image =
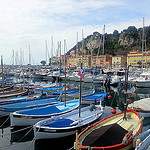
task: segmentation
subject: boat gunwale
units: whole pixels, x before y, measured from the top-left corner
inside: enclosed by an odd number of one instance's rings
[[[17,114],[17,111],[13,113],[12,114],[14,118],[18,119],[22,118],[21,119],[25,118],[26,119],[32,119],[45,118],[56,116],[63,114],[64,114],[73,110],[77,109],[79,106],[78,104],[76,107],[72,108],[72,109],[57,113],[54,113],[46,115],[29,115],[21,114]],[[48,107],[47,105],[46,107]]]
[[[142,122],[139,124],[141,124],[139,129],[135,134],[135,135],[128,140],[128,144],[126,145],[125,145],[122,143],[116,144],[116,145],[101,147],[96,147],[84,146],[79,143],[79,137],[83,134],[88,130],[91,128],[93,128],[93,126],[95,126],[100,123],[103,122],[103,121],[115,116],[118,115],[122,114],[124,112],[119,112],[121,113],[114,114],[110,116],[106,117],[99,121],[88,127],[84,130],[78,135],[78,143],[77,143],[79,147],[79,149],[88,149],[89,147],[93,149],[100,149],[104,150],[105,149],[113,149],[111,148],[115,149],[113,150],[123,148],[129,146],[132,142],[134,138],[135,137],[139,134],[142,128]],[[140,115],[134,110],[128,110],[125,112],[131,112],[135,114],[139,119],[141,119]],[[129,129],[128,133],[130,131]]]

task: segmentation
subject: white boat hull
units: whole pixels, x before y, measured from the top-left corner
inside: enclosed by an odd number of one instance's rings
[[[14,117],[13,113],[10,113],[10,125],[11,127],[18,126],[29,126],[33,125],[39,121],[43,120],[44,119],[46,118],[31,119],[27,118],[28,119],[24,118],[18,118]]]
[[[136,81],[135,84],[137,87],[150,87],[150,81]]]
[[[34,132],[35,138],[36,140],[41,139],[53,139],[60,138],[68,136],[75,134],[76,131],[67,132],[59,133],[53,133],[52,131],[50,132],[35,132],[35,130],[34,128]]]
[[[89,125],[94,122],[98,119],[100,118],[100,117],[103,113],[103,109],[104,108],[100,107],[92,111],[91,112],[90,107],[86,107],[81,109],[81,115],[79,118],[79,110],[75,110],[69,113],[59,116],[54,117],[49,119],[44,120],[39,122],[34,125],[34,133],[35,139],[51,139],[60,138],[68,136],[75,134],[76,130],[82,130]],[[70,119],[74,122],[72,123],[71,121],[69,126],[68,124],[66,127],[66,122],[63,120],[65,119]],[[49,124],[53,123],[56,125],[52,126]],[[58,122],[57,121],[60,121],[61,123]],[[63,125],[65,124],[65,128]],[[59,126],[60,124],[61,126],[61,127]],[[61,121],[62,119],[62,123]],[[55,122],[56,121],[56,124]]]

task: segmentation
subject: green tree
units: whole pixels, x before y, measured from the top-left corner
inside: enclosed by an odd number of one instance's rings
[[[47,61],[43,60],[40,62],[44,67],[46,63],[46,62]]]

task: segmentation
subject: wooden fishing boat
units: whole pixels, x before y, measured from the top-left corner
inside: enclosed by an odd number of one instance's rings
[[[67,99],[68,98],[74,98],[78,99],[80,95],[80,92],[74,92],[76,93],[66,94]],[[95,90],[93,89],[89,90],[86,90],[81,92],[81,95],[84,96],[85,96],[95,93]],[[65,97],[65,95],[61,96],[64,97]]]
[[[42,107],[50,105],[55,104],[59,101],[59,99],[57,96],[56,98],[42,99],[38,99],[30,101],[23,102],[10,104],[7,104],[0,106],[0,116],[6,116],[13,112],[21,110],[33,109],[34,108]]]
[[[37,92],[42,91],[39,89],[46,88],[55,87],[56,85],[56,83],[51,83],[50,85],[46,85],[36,84],[30,84],[27,86],[25,86],[25,88],[32,92],[36,92],[37,90]]]
[[[145,99],[141,99],[137,101],[135,101],[132,103],[128,105],[128,109],[133,109],[140,114],[140,116],[146,117],[150,117],[150,98],[143,98]]]
[[[24,90],[20,87],[21,88],[12,89],[14,90],[8,91],[0,92],[0,99],[12,97],[22,96],[27,94],[28,92],[28,90]]]
[[[136,87],[150,87],[150,72],[144,72],[139,75],[141,76],[135,79],[135,83]]]
[[[34,94],[25,96],[21,96],[13,98],[9,98],[1,99],[0,101],[0,105],[10,104],[14,103],[12,104],[17,103],[23,102],[30,101],[31,101],[39,99],[43,99],[45,96],[44,97],[42,93],[38,94]]]
[[[95,103],[96,104],[100,102],[100,100],[104,100],[105,96],[106,98],[107,93],[105,92],[96,92],[98,93],[94,93],[86,96],[82,96],[82,104],[88,104]]]
[[[139,135],[134,139],[135,145],[135,150],[148,150],[148,148],[150,145],[150,129],[149,129],[145,131]]]
[[[128,149],[132,148],[133,140],[140,132],[142,128],[142,119],[138,114],[138,113],[133,110],[127,110],[126,113],[126,118],[125,120],[124,113],[125,112],[118,113],[110,116],[106,118],[104,118],[96,123],[88,127],[83,131],[76,137],[75,149],[80,149],[80,150],[84,149],[103,150],[130,150]]]
[[[65,94],[65,90],[64,90],[60,89],[62,90],[53,91],[52,90],[51,95],[56,95]],[[76,88],[72,89],[66,90],[66,94],[69,94],[77,92],[78,90],[79,89]]]
[[[38,88],[34,90],[37,92],[39,91],[40,93],[42,91],[44,93],[48,93],[49,94],[53,91],[61,90],[63,87],[64,86],[54,86],[52,87],[39,88],[38,90]]]
[[[2,90],[0,91],[0,95],[3,94],[12,93],[10,92],[15,92],[19,91],[22,87],[23,86],[19,87],[11,88],[7,90],[2,91],[4,90]]]
[[[54,117],[49,119],[43,120],[39,122],[34,125],[34,131],[35,139],[44,139],[59,138],[68,136],[72,135],[76,133],[76,130],[83,130],[84,128],[98,120],[102,115],[103,113],[103,107],[97,105],[97,107],[92,111],[89,106],[81,109],[81,115],[79,115],[79,110],[77,109],[71,112],[58,116]]]
[[[0,92],[4,91],[2,90],[7,91],[13,89],[14,85],[5,85],[4,89],[3,87],[0,87]]]
[[[68,112],[73,110],[79,107],[79,100],[70,100],[72,101],[62,102],[61,102],[57,104],[43,107],[31,109],[26,110],[22,110],[11,113],[10,114],[11,126],[26,126],[33,125],[39,121],[49,118],[53,116],[57,116]]]

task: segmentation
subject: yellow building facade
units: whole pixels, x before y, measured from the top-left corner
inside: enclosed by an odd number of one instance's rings
[[[143,65],[144,66],[148,66],[146,65],[150,63],[150,51],[144,52],[143,53],[143,59],[142,58],[142,52],[137,50],[133,50],[135,51],[130,51],[127,56],[127,61],[128,67],[130,65],[134,67],[136,67],[140,65],[140,62],[141,64],[143,60]]]
[[[112,59],[112,68],[124,68],[125,66],[126,61],[127,63],[127,58],[125,56],[121,55],[116,55],[118,56],[113,56]]]

